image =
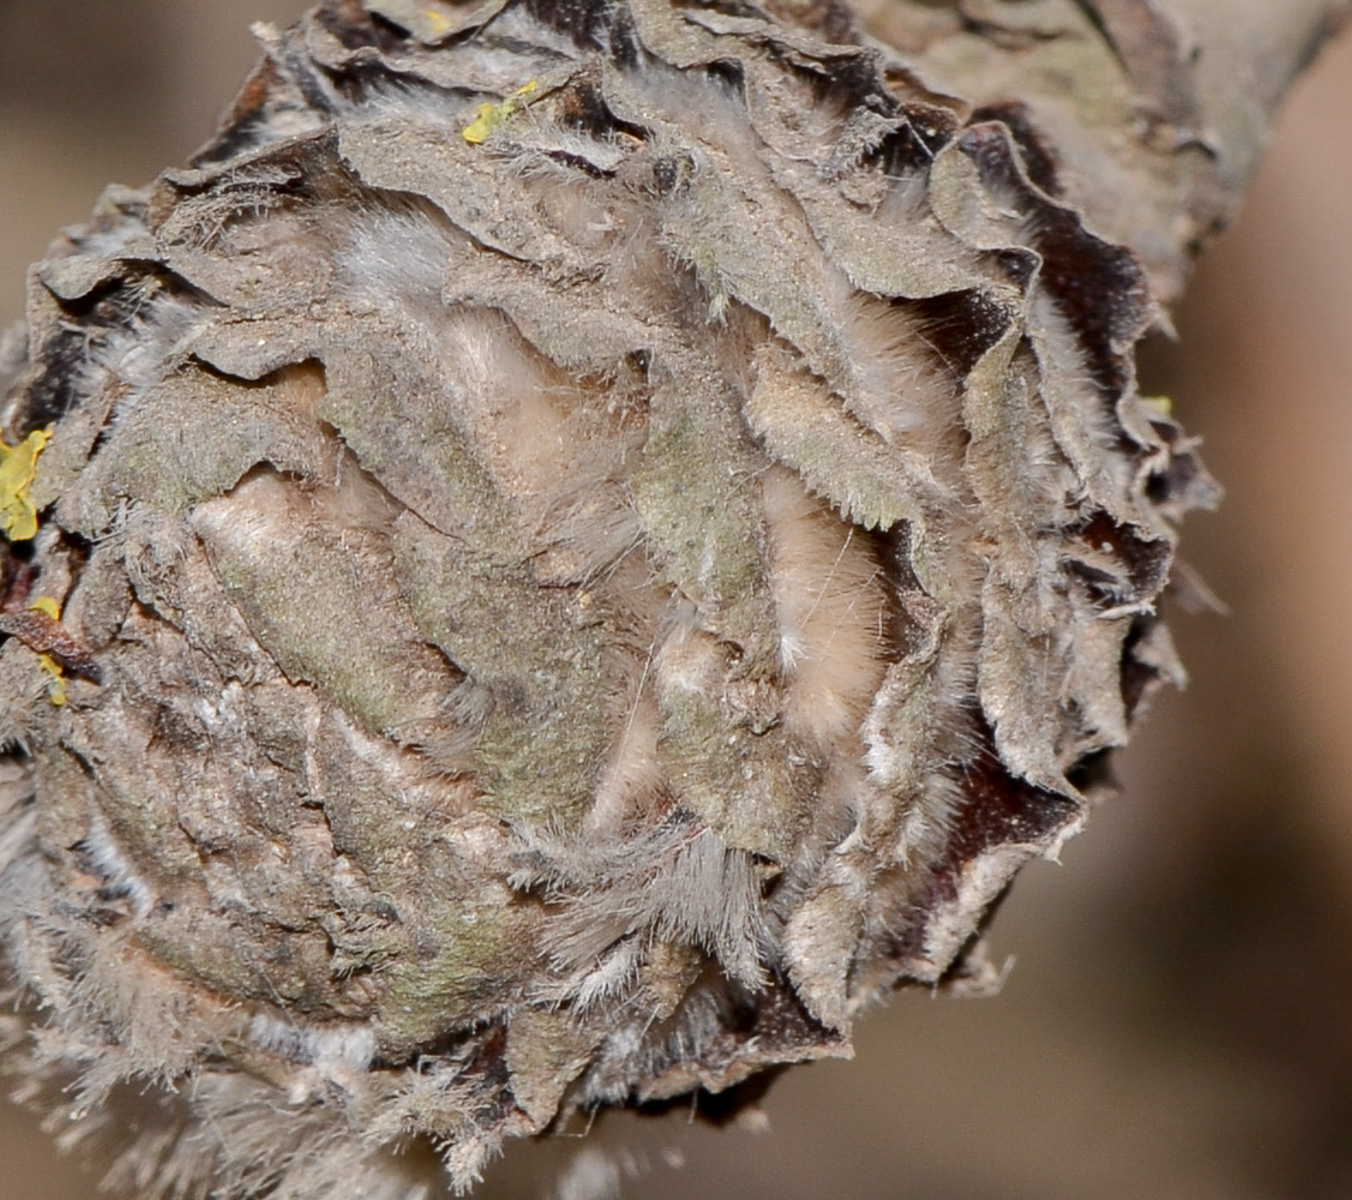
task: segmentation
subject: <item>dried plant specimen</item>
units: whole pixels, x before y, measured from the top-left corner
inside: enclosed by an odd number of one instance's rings
[[[389,1153],[421,1138],[438,1147],[453,1186],[466,1188],[505,1138],[543,1132],[578,1110],[732,1089],[770,1067],[847,1052],[854,1014],[898,984],[989,986],[979,924],[1021,864],[1076,832],[1142,698],[1179,671],[1157,612],[1182,514],[1215,491],[1167,409],[1138,395],[1131,348],[1158,315],[1141,260],[1091,231],[1064,194],[1056,156],[1018,105],[976,106],[936,91],[825,5],[794,14],[548,0],[453,4],[330,0],[290,31],[262,30],[266,55],[213,142],[144,191],[114,190],[34,275],[25,355],[5,414],[0,506],[11,516],[0,662],[0,738],[15,745],[0,798],[0,908],[15,991],[42,1017],[19,1062],[30,1098],[87,1130],[132,1101],[156,1113],[113,1174],[144,1195],[397,1196],[412,1186]]]

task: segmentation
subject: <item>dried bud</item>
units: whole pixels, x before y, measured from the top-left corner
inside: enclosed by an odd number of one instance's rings
[[[433,0],[329,0],[288,33],[260,30],[267,54],[216,139],[146,191],[118,190],[35,271],[26,365],[5,416],[10,445],[53,427],[8,506],[41,515],[35,541],[8,548],[7,612],[48,596],[46,619],[8,617],[0,660],[0,737],[16,746],[0,796],[0,914],[15,983],[44,1019],[22,1068],[53,1110],[89,1113],[130,1096],[158,1114],[114,1174],[144,1195],[398,1196],[404,1186],[386,1151],[428,1138],[462,1189],[507,1136],[534,1135],[576,1110],[727,1089],[772,1066],[847,1052],[855,1011],[902,982],[988,984],[977,928],[1022,862],[1054,851],[1081,824],[1099,768],[1151,684],[1178,671],[1154,607],[1171,563],[1174,517],[1212,492],[1176,423],[1137,394],[1130,349],[1154,316],[1142,270],[1059,201],[1054,160],[1016,108],[978,111],[928,92],[883,52],[843,42],[843,17],[821,4],[793,24],[652,0],[492,0],[472,10]],[[38,650],[60,646],[66,704],[54,706]]]

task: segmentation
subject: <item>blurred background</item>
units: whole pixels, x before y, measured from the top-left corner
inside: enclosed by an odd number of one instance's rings
[[[1176,319],[1182,344],[1148,346],[1142,375],[1148,390],[1167,393],[1229,493],[1221,513],[1189,520],[1183,553],[1232,608],[1229,617],[1173,615],[1173,630],[1194,679],[1186,693],[1162,695],[1118,765],[1124,790],[1064,852],[1064,866],[1038,863],[1024,872],[993,928],[995,958],[1018,958],[999,999],[977,1001],[907,992],[857,1026],[857,1059],[790,1071],[768,1093],[769,1133],[623,1115],[601,1118],[590,1137],[517,1148],[491,1175],[482,1197],[573,1200],[596,1193],[665,1200],[711,1195],[784,1200],[1140,1200],[1352,1200],[1352,431],[1352,35],[1330,48],[1294,93],[1241,219],[1205,256]],[[83,219],[106,181],[139,184],[184,158],[203,140],[254,59],[249,20],[292,20],[303,0],[0,0],[0,328],[21,316],[24,270],[61,226]],[[0,1200],[82,1200],[96,1193],[97,1175],[56,1155],[29,1117],[0,1105]]]

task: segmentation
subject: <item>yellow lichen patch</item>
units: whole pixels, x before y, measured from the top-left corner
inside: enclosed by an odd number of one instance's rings
[[[31,433],[16,446],[11,446],[0,440],[0,530],[10,541],[22,541],[32,539],[37,531],[37,512],[26,492],[35,475],[37,458],[50,438],[53,431],[49,428]]]
[[[48,684],[48,697],[53,706],[60,707],[66,703],[66,690],[63,667],[50,655],[42,653],[37,655],[39,666],[52,677]],[[41,597],[30,605],[31,609],[45,613],[54,620],[60,620],[60,607],[57,601],[50,597]]]
[[[526,107],[529,101],[522,99],[537,90],[538,80],[532,79],[497,104],[482,104],[478,106],[476,119],[461,132],[465,141],[473,145],[482,144],[493,131],[502,125],[516,112]]]
[[[437,35],[443,34],[451,28],[451,22],[445,15],[431,8],[423,9],[423,15],[426,19],[433,33]]]

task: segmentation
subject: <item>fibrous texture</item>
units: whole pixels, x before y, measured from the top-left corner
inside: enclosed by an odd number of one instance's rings
[[[0,508],[12,515],[0,657],[0,736],[14,747],[3,784],[0,906],[13,982],[41,1019],[21,1061],[30,1097],[96,1128],[107,1105],[154,1110],[114,1175],[143,1195],[395,1196],[410,1186],[388,1152],[427,1139],[463,1188],[506,1136],[540,1133],[575,1111],[725,1089],[784,1063],[846,1053],[855,1011],[902,982],[988,984],[979,922],[1024,860],[1054,851],[1081,824],[1101,766],[1153,682],[1178,672],[1155,607],[1174,552],[1173,519],[1212,490],[1166,407],[1138,395],[1130,351],[1155,314],[1136,258],[1093,234],[1061,197],[1056,160],[1017,104],[979,108],[935,92],[826,6],[776,20],[749,8],[520,0],[480,5],[331,0],[286,34],[261,29],[266,55],[219,134],[192,163],[143,191],[114,190],[32,275],[27,344],[7,412]]]

